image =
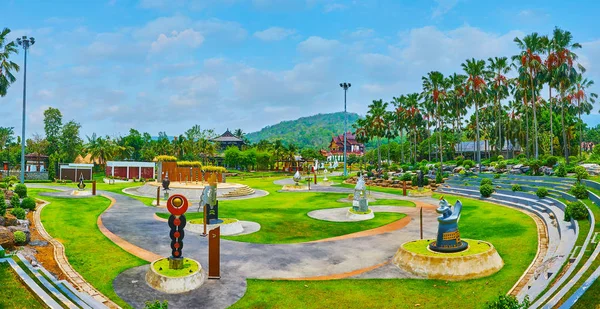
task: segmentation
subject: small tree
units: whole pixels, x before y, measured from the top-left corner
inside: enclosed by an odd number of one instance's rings
[[[589,175],[586,169],[582,166],[576,166],[574,169],[575,174],[576,174],[577,180],[579,183],[582,179],[586,179],[590,176]]]
[[[10,204],[12,208],[20,207],[20,198],[18,194],[17,193],[13,193],[13,195],[10,200]]]
[[[14,192],[18,194],[19,196],[19,197],[23,198],[27,197],[27,187],[23,184],[17,184],[15,187]]]
[[[494,188],[489,184],[484,184],[480,186],[480,192],[483,197],[490,197],[494,191]]]
[[[578,220],[583,220],[588,218],[588,214],[587,207],[580,201],[575,201],[573,202],[567,202],[567,206],[565,210],[565,216],[564,220],[566,221],[570,221],[571,219]]]
[[[564,163],[560,163],[557,168],[555,172],[555,175],[558,177],[564,177],[568,174],[567,173],[566,167]]]

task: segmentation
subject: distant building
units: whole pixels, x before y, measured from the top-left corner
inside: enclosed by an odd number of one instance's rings
[[[42,154],[34,153],[36,152],[25,155],[25,159],[26,163],[25,164],[26,168],[25,171],[30,172],[43,172],[47,170],[47,168],[48,156]]]
[[[344,147],[344,133],[333,137],[329,145],[329,151],[322,150],[321,153],[326,157],[328,161],[343,161]],[[363,156],[365,151],[364,145],[356,141],[356,138],[354,134],[350,132],[346,132],[346,152],[348,156],[353,155],[359,156]]]
[[[455,145],[455,154],[463,154],[467,158],[475,158],[476,148],[477,144],[473,141],[469,141],[465,142],[462,142]],[[501,153],[504,155],[509,154],[505,157],[507,158],[514,152],[515,156],[516,155],[520,154],[522,149],[518,143],[514,145],[509,141],[505,141],[502,148]],[[494,151],[496,150],[496,146],[493,142],[482,140],[479,143],[482,156],[487,155],[489,156],[490,152]]]
[[[227,129],[222,135],[216,138],[212,139],[213,142],[217,142],[221,150],[224,150],[231,146],[235,146],[241,149],[241,148],[244,144],[243,140],[235,136]]]

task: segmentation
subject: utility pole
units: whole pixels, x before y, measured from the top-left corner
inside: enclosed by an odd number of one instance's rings
[[[35,40],[33,37],[27,38],[26,36],[22,36],[22,38],[17,38],[18,45],[22,46],[24,50],[24,65],[23,102],[22,127],[21,150],[21,166],[20,181],[23,185],[25,178],[25,144],[26,136],[25,138],[26,116],[26,83],[27,61],[27,52],[30,46],[35,44]]]
[[[345,83],[340,83],[340,87],[344,89],[344,150],[343,154],[344,158],[343,157],[344,163],[344,171],[343,173],[344,177],[347,177],[347,135],[347,106],[346,102],[347,94],[347,89],[351,87],[351,83],[347,83],[343,82]]]

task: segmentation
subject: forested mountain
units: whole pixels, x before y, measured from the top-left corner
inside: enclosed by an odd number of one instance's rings
[[[273,141],[279,139],[283,140],[287,144],[291,142],[301,148],[309,147],[312,148],[327,148],[332,136],[343,133],[344,127],[344,113],[340,112],[327,114],[319,114],[312,116],[299,118],[298,120],[284,121],[274,125],[266,127],[257,132],[253,132],[245,135],[253,144],[263,139]],[[359,119],[359,115],[355,113],[348,113],[348,130],[353,131],[352,125]]]

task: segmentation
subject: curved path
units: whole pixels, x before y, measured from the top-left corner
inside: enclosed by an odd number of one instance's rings
[[[236,302],[245,292],[245,278],[309,279],[313,278],[328,279],[356,276],[375,269],[386,264],[396,252],[400,244],[419,237],[419,228],[417,208],[409,207],[402,207],[410,217],[410,221],[403,229],[355,238],[337,238],[326,241],[292,244],[258,244],[221,240],[221,280],[209,280],[200,290],[175,296],[158,293],[145,285],[143,277],[148,266],[143,266],[125,271],[114,281],[115,290],[119,296],[136,307],[143,307],[143,302],[150,299],[167,299],[171,308],[188,307],[192,304],[215,308],[225,308]],[[114,206],[103,213],[99,219],[107,230],[132,245],[160,256],[169,256],[171,252],[168,226],[154,219],[156,208],[146,206],[134,198],[110,192],[100,192],[115,200]],[[200,261],[203,267],[207,268],[207,239],[189,232],[184,239],[184,255]],[[430,206],[423,212],[424,237],[431,238],[435,236],[436,228],[436,214],[433,210],[438,202],[433,199],[418,204]],[[374,197],[416,200],[395,195],[374,192]],[[405,278],[406,274],[397,269],[392,272],[386,272],[386,277]],[[323,187],[321,192],[347,192],[352,190],[344,188]],[[67,188],[45,186],[35,186],[63,190]]]

